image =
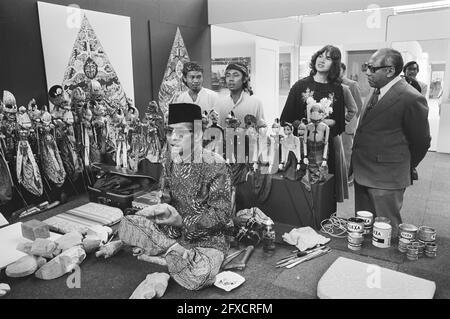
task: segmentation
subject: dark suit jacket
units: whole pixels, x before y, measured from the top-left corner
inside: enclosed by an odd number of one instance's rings
[[[400,189],[405,188],[411,184],[411,177],[410,173],[411,167],[416,167],[426,154],[431,140],[428,119],[428,108],[426,99],[403,79],[394,84],[390,89],[378,102],[370,112],[365,117],[364,115],[367,104],[363,107],[354,140],[350,172],[353,171],[355,181],[360,184],[371,188],[390,189]]]
[[[363,104],[361,97],[360,89],[358,83],[358,82],[349,79],[343,76],[342,80],[342,84],[347,85],[349,88],[350,92],[355,104],[356,104],[357,111],[355,115],[351,120],[346,126],[344,131],[348,134],[355,134],[359,116],[360,115]],[[346,92],[344,90],[344,98],[346,106],[352,103],[347,103],[348,99],[345,95]]]

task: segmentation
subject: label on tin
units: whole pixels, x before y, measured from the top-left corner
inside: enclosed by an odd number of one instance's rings
[[[348,223],[347,226],[348,230],[354,232],[362,232],[364,227],[363,225],[355,223]]]
[[[386,241],[389,239],[391,238],[387,238],[385,239],[383,238],[373,237],[373,242],[382,243],[388,242]]]
[[[409,239],[413,239],[414,237],[415,236],[411,233],[407,232],[401,232],[400,235],[402,238]]]

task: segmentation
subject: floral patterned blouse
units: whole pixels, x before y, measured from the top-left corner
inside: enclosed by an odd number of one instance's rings
[[[216,154],[204,149],[202,163],[181,163],[177,164],[169,160],[165,163],[160,182],[162,186],[163,193],[170,196],[170,204],[176,209],[182,217],[183,222],[182,227],[166,226],[161,228],[172,238],[178,238],[179,243],[188,249],[194,247],[214,248],[226,252],[230,246],[227,237],[227,231],[233,227],[232,217],[231,182],[230,171],[223,158]]]
[[[328,118],[335,120],[336,124],[330,128],[330,138],[340,134],[345,130],[345,114],[344,95],[342,85],[334,85],[327,83],[322,83],[316,82],[312,76],[308,76],[296,82],[291,88],[286,102],[280,118],[282,123],[287,122],[292,123],[296,120],[300,120],[303,118],[307,118],[306,107],[308,98],[311,97],[315,99],[319,103],[327,100],[326,106],[332,109],[328,111],[329,115]]]

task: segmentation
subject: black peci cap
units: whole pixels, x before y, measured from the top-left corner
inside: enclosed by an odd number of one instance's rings
[[[175,103],[169,104],[168,119],[168,124],[187,123],[194,123],[195,120],[202,120],[202,114],[200,106],[190,103]]]

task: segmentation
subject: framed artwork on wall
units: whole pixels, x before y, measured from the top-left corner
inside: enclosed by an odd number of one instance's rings
[[[131,30],[129,17],[82,9],[75,5],[66,6],[50,4],[43,2],[37,2],[47,84],[48,89],[56,84],[61,85],[70,96],[73,89],[80,87],[87,93],[91,80],[97,80],[103,88],[107,100],[116,102],[125,107],[127,102],[127,98],[134,100],[133,70],[131,44]]]

